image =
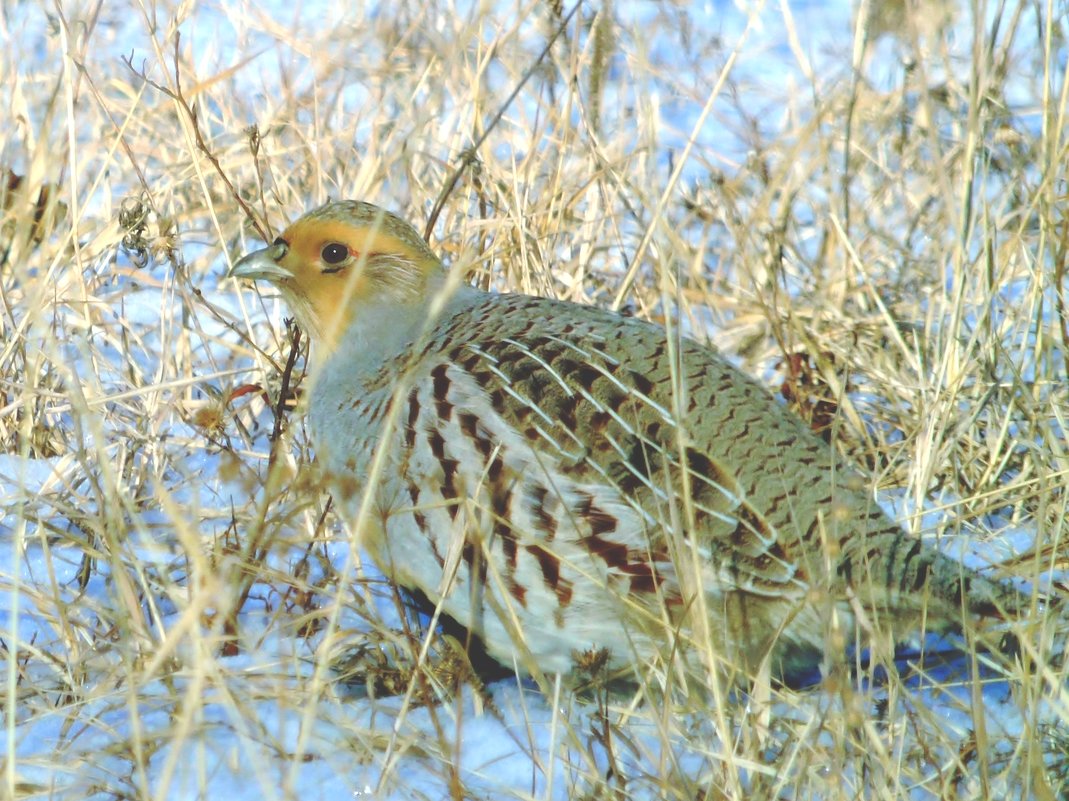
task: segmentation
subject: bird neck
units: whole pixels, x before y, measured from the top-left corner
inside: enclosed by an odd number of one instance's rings
[[[362,303],[346,322],[345,328],[335,335],[328,331],[320,331],[318,338],[313,341],[314,359],[323,362],[337,354],[351,367],[354,363],[374,371],[388,361],[400,357],[410,345],[428,334],[439,321],[447,319],[473,303],[485,293],[467,284],[453,279],[444,270],[428,277],[425,291],[409,297],[383,296],[368,303]]]

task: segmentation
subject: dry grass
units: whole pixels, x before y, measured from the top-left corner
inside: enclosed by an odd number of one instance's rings
[[[1002,570],[1027,582],[1064,567],[1068,313],[1062,292],[1068,260],[1065,20],[1036,19],[1037,6],[992,7],[976,25],[957,14],[953,43],[939,25],[946,5],[874,3],[872,41],[843,35],[812,67],[801,48],[790,80],[765,80],[769,48],[795,45],[713,25],[683,3],[632,5],[586,4],[566,23],[570,6],[537,2],[458,12],[450,3],[401,3],[328,21],[252,5],[145,1],[6,9],[0,90],[13,114],[1,133],[0,167],[26,177],[3,192],[0,279],[0,475],[4,488],[0,527],[6,745],[0,796],[14,798],[195,798],[205,787],[267,798],[308,797],[324,786],[387,791],[399,797],[745,798],[1059,798],[1069,793],[1064,670],[1046,657],[1038,614],[1009,682],[992,691],[942,678],[888,680],[875,690],[839,671],[817,691],[774,690],[771,698],[658,700],[502,683],[487,696],[461,669],[417,671],[399,698],[356,700],[337,681],[338,653],[382,669],[413,662],[423,642],[349,542],[318,491],[304,431],[285,403],[301,380],[303,356],[283,379],[292,344],[279,304],[220,280],[229,261],[257,240],[248,212],[272,228],[330,197],[368,198],[423,224],[455,168],[464,165],[429,240],[482,284],[619,307],[656,319],[675,313],[793,400],[910,509],[939,507],[946,534],[966,533],[984,554],[998,554],[1003,529],[1031,533]],[[930,535],[932,518],[905,521]]]

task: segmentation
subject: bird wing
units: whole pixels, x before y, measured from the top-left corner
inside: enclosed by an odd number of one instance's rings
[[[706,585],[715,580],[717,588],[781,597],[788,588],[795,594],[806,583],[797,559],[792,558],[790,542],[752,498],[725,453],[713,453],[694,429],[710,425],[696,400],[673,396],[672,372],[655,351],[668,346],[663,329],[609,316],[589,325],[560,319],[572,306],[553,304],[538,311],[558,313],[538,334],[516,328],[517,315],[495,315],[502,323],[495,329],[476,314],[469,317],[470,330],[448,330],[446,356],[431,369],[429,388],[440,420],[447,412],[491,467],[494,456],[513,477],[498,480],[499,488],[491,491],[491,506],[502,507],[501,493],[521,494],[523,513],[509,516],[513,528],[554,527],[553,536],[569,536],[603,559],[609,572],[651,582],[669,577],[681,560],[697,554]],[[683,385],[702,380],[711,368],[727,369],[732,378],[742,377],[709,351],[694,346],[681,376]],[[551,302],[512,296],[518,302],[537,306]],[[733,397],[712,398],[720,406],[733,402]],[[603,331],[606,321],[624,329]]]

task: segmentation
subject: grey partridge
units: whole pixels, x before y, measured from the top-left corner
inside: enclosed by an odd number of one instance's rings
[[[955,628],[971,617],[1020,612],[1025,598],[1013,588],[979,574],[906,533],[875,504],[859,474],[767,391],[711,349],[648,322],[581,305],[525,295],[487,293],[454,279],[410,224],[372,204],[331,202],[299,218],[268,247],[237,261],[229,275],[272,282],[315,343],[308,419],[314,446],[341,513],[389,579],[421,592],[481,639],[490,655],[506,664],[566,674],[592,653],[625,672],[660,656],[711,653],[727,665],[751,672],[767,657],[778,673],[811,666],[822,657],[832,624],[849,637],[859,624],[903,637],[924,622],[931,629]]]

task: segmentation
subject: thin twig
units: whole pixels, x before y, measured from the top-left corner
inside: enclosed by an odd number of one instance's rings
[[[424,239],[427,239],[436,224],[444,205],[464,171],[477,159],[478,150],[498,123],[524,86],[549,53],[553,45],[567,27],[571,19],[582,4],[583,0],[577,0],[562,20],[539,55],[524,74],[516,86],[472,145],[461,152],[459,165],[449,177],[434,204],[423,233]]]
[[[290,386],[293,370],[300,352],[301,330],[297,325],[290,324],[291,334],[290,349],[282,375],[281,387],[274,414],[274,425],[270,439],[273,443],[277,441],[281,434],[285,405],[290,393]]]
[[[174,91],[148,77],[146,71],[136,69],[133,65],[131,56],[123,56],[122,60],[133,73],[154,88],[176,102],[191,124],[197,149],[208,159],[232,196],[241,208],[256,230],[261,239],[267,240],[268,235],[260,220],[249,205],[242,197],[222,167],[217,157],[208,145],[202,132],[197,111],[186,98],[181,87],[179,49],[181,33],[176,31],[174,44],[175,86]]]

